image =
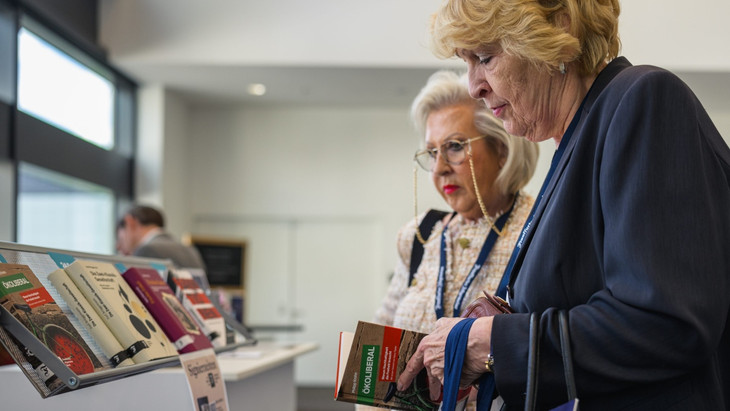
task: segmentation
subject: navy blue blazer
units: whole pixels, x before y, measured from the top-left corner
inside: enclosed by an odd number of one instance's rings
[[[556,308],[569,309],[569,323],[581,410],[724,410],[729,408],[730,346],[728,315],[730,304],[730,151],[692,90],[670,72],[652,66],[633,66],[624,58],[616,58],[602,71],[586,97],[573,135],[538,207],[511,276],[510,302],[519,313],[539,312],[542,330],[538,401],[545,409],[567,400],[560,356]],[[497,388],[511,409],[521,408],[524,399],[529,328],[527,314],[495,316],[492,333],[492,348]]]

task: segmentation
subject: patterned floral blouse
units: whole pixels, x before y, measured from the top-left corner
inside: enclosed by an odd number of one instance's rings
[[[410,287],[408,286],[409,266],[416,227],[416,222],[412,220],[398,231],[397,240],[399,259],[382,305],[377,311],[374,322],[427,333],[431,332],[437,320],[434,307],[437,281],[440,261],[440,243],[441,233],[444,225],[443,221],[437,222],[424,248],[423,258]],[[479,221],[468,221],[457,214],[448,225],[447,230],[446,252],[447,258],[444,291],[444,316],[449,317],[453,316],[453,306],[460,289],[476,260],[490,228],[483,216]],[[534,203],[534,198],[521,193],[517,198],[514,208],[506,223],[503,232],[494,245],[484,265],[466,293],[461,309],[465,307],[485,290],[490,293],[494,293],[499,284],[516,242],[526,219]],[[424,217],[425,213],[419,216],[419,222]]]

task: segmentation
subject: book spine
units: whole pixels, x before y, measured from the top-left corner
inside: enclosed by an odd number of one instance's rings
[[[57,269],[47,277],[56,289],[60,296],[67,304],[70,309],[99,345],[114,367],[130,365],[134,363],[129,355],[109,329],[93,307],[89,303],[75,284],[71,280],[63,269]]]

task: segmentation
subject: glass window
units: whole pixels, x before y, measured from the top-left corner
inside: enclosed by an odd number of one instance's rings
[[[26,163],[20,163],[18,171],[17,241],[22,244],[95,253],[109,254],[114,253],[114,239],[115,197],[112,190]]]
[[[109,150],[114,147],[114,110],[115,88],[111,81],[49,43],[23,26],[18,32],[18,109],[41,120],[53,125],[96,145]]]

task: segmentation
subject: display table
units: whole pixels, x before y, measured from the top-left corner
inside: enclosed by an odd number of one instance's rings
[[[0,366],[0,408],[10,410],[16,409],[79,410],[127,411],[131,409],[146,410],[195,410],[191,398],[183,370],[179,367],[165,368],[89,387],[43,399],[16,365]],[[294,379],[294,359],[298,356],[318,349],[315,343],[283,344],[261,342],[254,346],[243,347],[234,351],[218,354],[218,361],[225,381],[230,410],[269,410],[273,411],[296,410],[296,389]]]

